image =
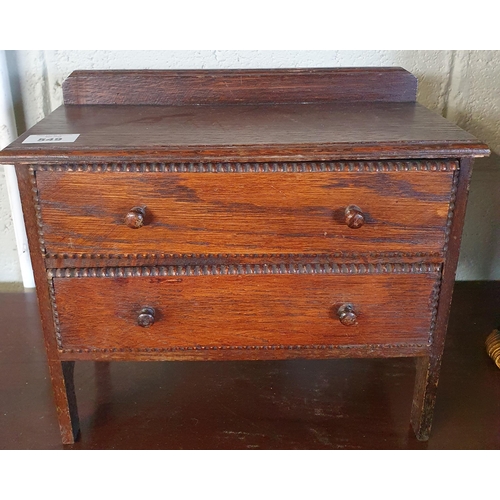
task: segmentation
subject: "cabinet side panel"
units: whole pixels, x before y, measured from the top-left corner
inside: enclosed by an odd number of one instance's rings
[[[441,361],[449,319],[455,275],[457,267],[469,188],[471,170],[473,161],[470,157],[460,160],[460,169],[458,173],[458,182],[456,186],[456,190],[452,195],[453,212],[448,222],[444,264],[443,268],[441,289],[432,344],[430,350],[430,356],[418,359],[413,403],[412,408],[411,422],[417,437],[421,440],[427,440],[430,433],[437,391]]]
[[[41,231],[36,205],[36,194],[37,190],[35,172],[23,165],[16,165],[16,170],[30,252],[45,343],[58,420],[63,443],[68,444],[73,443],[79,431],[79,424],[73,380],[73,361],[60,361],[57,349],[54,318],[52,308],[52,279],[48,280],[43,257],[43,246],[40,239]]]

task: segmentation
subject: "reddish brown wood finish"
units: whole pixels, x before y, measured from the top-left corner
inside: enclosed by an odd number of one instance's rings
[[[379,70],[311,70],[187,72],[91,72],[74,74],[65,85],[66,103],[0,153],[1,162],[16,163],[37,288],[49,364],[63,442],[72,443],[78,428],[72,369],[74,360],[210,360],[412,356],[419,358],[411,420],[417,437],[424,440],[429,436],[465,208],[472,157],[490,154],[486,145],[415,102],[415,79],[401,69]],[[22,144],[29,134],[80,134],[75,143]]]
[[[111,173],[38,171],[36,175],[43,222],[45,249],[50,254],[85,253],[133,254],[162,252],[219,254],[302,253],[367,252],[376,249],[381,252],[439,252],[443,250],[453,172],[346,172],[197,174],[187,173]],[[147,225],[133,231],[124,220],[133,205],[145,206],[149,220]],[[346,208],[354,203],[363,205],[365,224],[358,229],[352,229],[346,221]]]
[[[38,234],[39,224],[33,198],[32,178],[26,168],[17,166],[16,170],[18,181],[31,258],[32,262],[43,331],[56,408],[63,443],[68,444],[73,443],[79,432],[79,421],[73,382],[73,361],[62,361],[59,356],[56,340],[56,334],[53,313],[53,303],[42,255],[40,250]]]
[[[272,349],[260,348],[224,349],[216,350],[216,349],[157,351],[150,350],[137,352],[121,351],[115,349],[97,350],[69,350],[60,353],[60,360],[83,361],[154,361],[158,362],[169,361],[244,361],[275,360],[309,359],[313,360],[330,359],[361,358],[388,358],[411,357],[424,357],[429,355],[429,346],[422,344],[415,345],[399,344],[379,344],[375,345],[333,346],[327,349],[309,348],[302,348]]]
[[[272,275],[244,275],[120,278],[58,278],[54,279],[62,349],[95,349],[143,351],[150,349],[183,350],[211,348],[228,349],[255,346],[279,349],[297,347],[378,344],[427,344],[430,339],[430,327],[434,304],[434,289],[439,273],[416,274],[347,276],[318,274]],[[338,309],[345,303],[352,303],[357,311],[357,322],[348,327],[339,320]],[[154,324],[146,330],[137,324],[137,318],[146,305],[155,311]],[[91,302],[92,307],[81,307]]]
[[[400,252],[370,252],[365,253],[353,252],[337,252],[329,254],[280,254],[250,254],[246,255],[225,253],[215,254],[174,254],[158,252],[151,254],[142,253],[136,254],[112,254],[106,253],[80,254],[76,253],[60,254],[46,254],[45,261],[47,269],[62,268],[102,268],[122,266],[187,266],[248,265],[253,265],[257,264],[263,266],[299,264],[308,263],[312,265],[330,263],[334,262],[340,265],[352,266],[353,262],[376,266],[387,264],[417,264],[422,262],[438,264],[443,261],[443,252],[424,253]]]
[[[2,336],[0,355],[0,397],[2,409],[0,423],[0,449],[9,449],[122,449],[126,450],[223,449],[341,449],[500,450],[500,433],[496,432],[500,418],[500,372],[484,350],[484,337],[500,324],[500,282],[458,282],[455,286],[449,326],[441,371],[434,423],[429,441],[418,442],[408,426],[412,387],[415,375],[413,358],[311,360],[199,363],[79,362],[75,364],[75,384],[81,416],[82,437],[73,445],[61,445],[52,395],[35,295],[31,290],[24,293],[0,293],[0,321]],[[256,355],[277,354],[261,350]]]
[[[345,222],[348,227],[352,229],[358,229],[364,225],[365,221],[365,216],[362,210],[356,205],[349,205],[345,211]]]
[[[357,311],[357,307],[352,304],[348,303],[349,304],[343,304],[338,308],[336,312],[339,319],[341,323],[345,326],[352,326],[357,325],[358,316]]]
[[[425,440],[429,438],[436,398],[440,367],[447,329],[455,276],[458,260],[469,187],[472,164],[472,159],[463,159],[460,163],[460,175],[455,193],[451,202],[454,206],[453,217],[449,222],[447,230],[448,234],[448,246],[445,257],[439,303],[435,329],[434,338],[429,356],[418,360],[411,419],[412,426],[418,439]]]
[[[62,106],[15,141],[0,153],[0,158],[6,162],[52,163],[79,162],[93,163],[104,162],[224,162],[229,161],[246,162],[359,160],[445,158],[458,158],[462,156],[480,156],[488,154],[488,149],[473,136],[417,103],[346,102],[334,102],[322,104],[304,104],[197,106]],[[29,134],[80,134],[76,142],[39,145],[21,143]]]
[[[259,69],[243,70],[181,70],[75,71],[63,82],[64,104],[91,105],[159,105],[220,104],[262,104],[346,101],[382,101],[397,102],[416,101],[417,81],[412,74],[402,68],[339,68],[277,69],[272,71]]]
[[[146,211],[144,207],[134,207],[125,215],[124,222],[129,228],[133,229],[137,229],[143,226],[146,218]]]
[[[152,307],[146,306],[141,309],[137,318],[137,325],[143,328],[149,328],[154,324],[156,315],[156,310]]]

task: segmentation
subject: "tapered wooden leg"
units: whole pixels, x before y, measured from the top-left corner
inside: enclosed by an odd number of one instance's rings
[[[440,366],[440,356],[430,356],[426,357],[417,358],[416,376],[414,393],[411,416],[411,424],[418,440],[425,441],[429,439],[436,398]]]
[[[473,158],[462,158],[460,162],[460,170],[454,175],[453,186],[453,197],[449,207],[455,207],[448,224],[445,248],[445,260],[442,275],[441,291],[433,335],[432,350],[430,356],[417,359],[416,379],[411,416],[411,423],[417,438],[422,441],[428,440],[431,428],[436,396],[441,361],[445,340],[452,297],[455,274],[457,267],[464,218],[468,194],[468,188]]]
[[[73,444],[79,432],[79,424],[73,378],[74,362],[70,361],[60,361],[59,358],[53,310],[53,300],[51,294],[52,280],[47,277],[44,259],[40,248],[43,238],[39,231],[39,223],[36,208],[38,202],[36,196],[36,179],[33,169],[28,169],[26,165],[16,165],[16,171],[22,203],[24,217],[37,292],[41,320],[54,396],[63,444]]]
[[[55,402],[56,403],[57,415],[63,444],[73,444],[78,436],[79,430],[79,423],[74,385],[74,361],[69,361],[49,360],[49,368],[51,376]]]

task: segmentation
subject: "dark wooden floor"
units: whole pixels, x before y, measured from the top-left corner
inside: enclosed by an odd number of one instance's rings
[[[74,446],[61,446],[56,420],[34,293],[0,293],[0,449],[410,449],[500,449],[500,371],[487,356],[483,345],[487,334],[500,324],[500,282],[461,282],[456,285],[432,435],[427,443],[419,443],[410,431],[409,420],[414,378],[413,359],[249,362],[208,362],[104,363],[82,362],[76,364],[76,385],[82,431],[80,440]]]

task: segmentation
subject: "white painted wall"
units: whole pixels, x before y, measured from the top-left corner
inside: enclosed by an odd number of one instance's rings
[[[500,279],[500,177],[500,93],[497,86],[500,81],[500,51],[280,51],[257,50],[253,51],[91,51],[8,51],[8,67],[19,133],[33,125],[62,103],[62,82],[74,69],[130,69],[261,68],[362,66],[402,66],[417,76],[419,83],[418,101],[469,131],[485,142],[496,152],[491,159],[483,159],[476,162],[457,278],[467,280]],[[20,276],[3,177],[0,170],[0,281],[20,280]]]
[[[0,281],[18,282],[22,280],[22,274],[17,249],[23,247],[23,241],[17,242],[12,215],[12,211],[8,201],[12,199],[15,174],[11,165],[0,165],[0,269]],[[4,51],[0,51],[0,148],[4,147],[16,138],[14,113]],[[19,214],[19,206],[16,210]]]
[[[9,233],[14,232],[15,246],[7,249],[12,253],[17,250],[17,265],[15,259],[8,260],[13,266],[10,271],[14,278],[9,281],[17,282],[17,271],[20,271],[24,288],[34,288],[35,286],[22,210],[18,184],[14,165],[1,165],[2,185],[4,180],[10,204],[10,212],[6,211],[5,215],[9,223],[6,227]],[[17,137],[14,110],[7,68],[7,62],[4,51],[0,51],[0,122],[2,126],[0,134],[0,148],[4,147]],[[7,245],[10,240],[6,239]]]

